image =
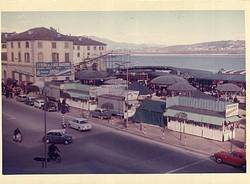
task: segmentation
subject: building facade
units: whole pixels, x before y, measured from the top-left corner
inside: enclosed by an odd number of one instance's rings
[[[52,28],[48,29],[43,27],[38,27],[19,33],[2,33],[2,79],[10,78],[22,82],[50,81],[55,80],[61,81],[68,80],[74,80],[75,76],[74,63],[78,63],[82,61],[86,61],[92,59],[92,63],[86,62],[94,65],[95,70],[106,70],[105,63],[100,56],[102,56],[106,51],[106,44],[90,39],[83,37],[75,37],[61,34]]]
[[[73,48],[73,59],[74,65],[85,69],[91,69],[99,71],[106,71],[107,68],[106,63],[106,58],[105,56],[107,51],[106,48],[106,44],[105,44],[101,42],[90,39],[85,37],[77,36],[71,36],[74,45]]]
[[[171,130],[179,132],[198,136],[219,141],[226,141],[235,138],[235,123],[240,121],[242,119],[237,115],[239,115],[238,108],[238,103],[232,103],[221,101],[202,99],[195,98],[189,97],[177,96],[177,97],[166,98],[166,110],[164,114],[166,118],[166,127]]]

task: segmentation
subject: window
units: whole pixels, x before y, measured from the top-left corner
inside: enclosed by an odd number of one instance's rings
[[[80,46],[77,46],[77,50],[80,50]]]
[[[25,62],[28,63],[30,62],[30,54],[28,53],[26,53],[24,54],[25,58]]]
[[[52,48],[56,48],[56,42],[52,42]]]
[[[14,54],[15,53],[11,52],[11,61],[14,62]]]
[[[2,48],[7,48],[6,44],[2,44]]]
[[[42,48],[43,46],[42,42],[38,42],[38,48]]]
[[[99,46],[99,50],[102,50],[101,46]]]
[[[38,54],[38,62],[43,62],[43,54],[44,53],[40,52]]]
[[[21,48],[21,44],[22,43],[18,42],[18,48]]]
[[[21,62],[21,52],[18,52],[18,62]]]
[[[80,53],[78,51],[77,56],[78,57],[80,57]]]
[[[25,42],[25,47],[28,48],[29,48],[29,42]]]
[[[87,55],[89,56],[90,54],[88,51]]]
[[[96,50],[96,46],[94,46],[94,50]]]
[[[59,53],[52,53],[52,62],[59,62]]]
[[[65,53],[65,62],[70,62],[69,57],[69,53]]]
[[[64,45],[65,48],[69,48],[69,42],[65,42]]]
[[[7,53],[5,52],[1,52],[1,58],[3,61],[7,61]]]
[[[87,46],[87,50],[90,50],[90,46]]]
[[[75,46],[73,46],[73,49],[75,49]]]
[[[15,47],[14,46],[13,42],[11,42],[11,48]]]

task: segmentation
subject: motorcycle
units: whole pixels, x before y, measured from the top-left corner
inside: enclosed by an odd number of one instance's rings
[[[63,123],[62,121],[61,126],[64,130],[67,126],[68,125],[64,122]]]
[[[47,158],[48,162],[53,161],[57,162],[58,163],[59,163],[63,160],[62,159],[59,153],[57,152],[53,153],[55,154],[48,154],[48,160]]]
[[[22,141],[22,137],[21,133],[16,134],[18,135],[13,135],[13,140],[14,142],[18,142],[21,143]]]

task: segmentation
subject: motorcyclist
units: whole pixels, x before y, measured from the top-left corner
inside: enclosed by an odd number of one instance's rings
[[[14,130],[13,136],[13,140],[16,141],[22,142],[21,141],[21,130],[20,132],[19,128],[18,128]],[[18,139],[19,139],[20,140],[18,140]]]
[[[48,154],[49,158],[53,158],[56,154],[56,152],[60,152],[60,151],[55,144],[51,144],[48,148]]]

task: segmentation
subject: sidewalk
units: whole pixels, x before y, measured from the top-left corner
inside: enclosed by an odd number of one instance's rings
[[[196,136],[185,134],[173,131],[166,129],[164,133],[161,128],[157,126],[142,123],[144,124],[141,128],[140,124],[136,123],[129,122],[128,127],[129,128],[125,128],[125,121],[117,118],[113,118],[109,121],[105,120],[97,121],[90,121],[93,123],[98,124],[112,128],[127,132],[136,135],[143,137],[159,142],[168,144],[174,146],[183,148],[192,151],[209,156],[216,152],[224,150],[229,152],[231,145],[231,141],[221,142],[207,139]],[[238,128],[240,129],[236,129],[236,138],[232,142],[233,150],[242,149],[244,146],[244,129]],[[86,111],[84,112],[79,109],[71,108],[71,112],[66,115],[76,117],[82,117],[82,114],[86,115]]]

